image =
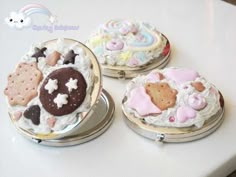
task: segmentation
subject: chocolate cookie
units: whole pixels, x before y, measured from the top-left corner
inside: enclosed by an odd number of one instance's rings
[[[76,70],[71,67],[66,67],[68,68],[63,68],[55,70],[47,76],[47,77],[44,81],[40,89],[40,95],[39,97],[41,102],[44,109],[50,113],[55,116],[60,116],[72,113],[74,111],[82,104],[85,98],[87,85],[85,80],[83,76],[80,72]]]

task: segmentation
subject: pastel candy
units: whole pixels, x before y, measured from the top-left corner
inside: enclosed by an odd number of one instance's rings
[[[147,95],[144,87],[142,86],[135,88],[131,91],[130,99],[129,97],[128,101],[128,105],[129,107],[134,109],[142,116],[146,115],[153,114],[161,113],[161,110],[152,103],[151,98]]]
[[[115,39],[111,40],[111,41],[107,43],[106,48],[109,50],[114,51],[123,49],[124,45],[124,44],[121,40],[117,39]]]
[[[124,35],[128,34],[130,31],[131,30],[127,27],[123,27],[119,29],[119,32]]]
[[[190,119],[194,119],[196,116],[196,112],[195,110],[188,106],[182,106],[177,109],[176,117],[178,121],[178,122],[183,123],[189,120]]]
[[[206,108],[207,103],[205,98],[199,94],[195,93],[191,95],[190,95],[188,99],[188,102],[191,107],[196,110],[200,110],[204,108],[205,106]]]
[[[135,58],[134,57],[130,59],[128,63],[128,66],[133,67],[137,66],[139,63],[139,61]]]
[[[124,35],[127,35],[130,31],[132,33],[136,33],[137,32],[137,28],[133,25],[129,26],[124,26],[119,29],[119,32]]]
[[[199,77],[198,71],[197,73],[195,70],[187,69],[178,69],[170,68],[172,69],[168,69],[166,73],[165,74],[165,75],[168,79],[173,80],[178,84],[181,84],[188,81],[193,81],[198,77]]]

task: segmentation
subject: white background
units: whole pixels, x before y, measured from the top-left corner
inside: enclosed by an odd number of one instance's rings
[[[58,31],[51,33],[44,31],[34,31],[30,28],[19,31],[9,28],[2,20],[12,11],[16,11],[32,1],[26,1],[1,0],[0,7],[0,94],[1,103],[0,110],[1,114],[0,121],[0,177],[7,177],[79,177],[136,177],[140,176],[155,177],[159,176],[168,177],[178,176],[182,177],[225,176],[236,169],[236,96],[235,92],[236,82],[236,7],[219,0],[182,0],[176,1],[172,0],[146,0],[140,1],[136,0],[114,1],[109,0],[91,1],[67,1],[50,0],[40,2],[50,9],[52,13],[57,16],[59,24],[70,25],[79,25],[80,29],[76,31]],[[140,20],[152,23],[170,39],[172,46],[171,62],[167,66],[189,67],[196,69],[209,80],[217,86],[224,96],[226,104],[225,120],[221,127],[213,134],[201,140],[193,142],[180,144],[166,144],[161,147],[131,131],[123,121],[120,105],[126,82],[108,78],[104,78],[104,87],[114,98],[116,105],[115,120],[109,130],[98,138],[88,143],[77,146],[62,148],[45,147],[30,142],[19,135],[9,120],[4,97],[2,93],[6,83],[7,74],[11,72],[20,58],[28,49],[31,44],[37,42],[59,37],[66,37],[84,41],[99,24],[111,18],[128,18]],[[36,25],[37,20],[33,20]]]

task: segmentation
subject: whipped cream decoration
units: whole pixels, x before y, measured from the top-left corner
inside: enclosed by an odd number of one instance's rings
[[[47,49],[44,53],[46,57],[39,57],[38,60],[37,66],[42,73],[43,74],[43,78],[38,87],[36,88],[38,93],[40,93],[40,89],[45,78],[52,72],[61,68],[67,68],[71,67],[76,70],[80,72],[83,76],[85,80],[87,85],[86,94],[85,98],[81,105],[73,112],[69,114],[60,116],[53,116],[43,108],[38,96],[34,98],[25,106],[15,105],[17,106],[11,106],[8,102],[8,110],[10,114],[14,117],[14,112],[21,112],[15,121],[15,124],[19,127],[26,130],[32,131],[39,134],[47,134],[55,131],[55,132],[64,130],[67,127],[82,120],[81,113],[89,110],[91,106],[91,93],[94,82],[94,73],[91,67],[91,61],[85,50],[77,42],[69,43],[62,38],[60,38],[54,43],[52,43],[46,46]],[[47,64],[47,57],[49,55],[55,51],[60,52],[61,56],[65,56],[70,50],[72,50],[79,55],[75,57],[75,63],[73,64],[63,65],[64,58],[60,57],[54,66]],[[33,124],[31,120],[24,117],[23,113],[26,109],[33,105],[38,105],[40,108],[40,124],[38,125]],[[29,63],[36,62],[35,58],[31,57],[34,53],[36,47],[41,48],[45,47],[45,43],[41,43],[37,44],[33,44],[28,52],[21,58],[21,62]],[[53,87],[48,85],[48,89],[44,88],[48,91],[53,89],[52,88],[56,89],[55,84]],[[58,90],[60,83],[58,83]],[[62,106],[60,109],[63,109],[63,104]],[[73,91],[73,86],[72,87],[72,93]],[[50,119],[50,117],[54,117]]]
[[[76,79],[70,78],[68,82],[66,84],[67,87],[69,92],[70,92],[74,89],[77,89],[78,88],[77,84],[78,80]]]
[[[203,126],[205,121],[216,116],[221,114],[223,110],[220,104],[220,94],[213,84],[209,83],[205,78],[199,75],[196,71],[188,69],[172,68],[168,68],[161,70],[155,70],[145,76],[139,76],[133,79],[127,86],[125,95],[127,99],[123,104],[123,110],[128,113],[134,115],[138,119],[142,119],[147,123],[152,125],[168,127],[189,127],[194,125],[199,128]],[[156,114],[152,114],[149,110],[153,105],[153,103],[143,102],[143,97],[149,96],[145,91],[139,91],[134,94],[133,90],[136,90],[145,86],[148,83],[168,83],[169,86],[177,91],[176,100],[175,105],[164,110]],[[205,89],[200,92],[191,84],[195,82],[201,82]],[[145,107],[142,111],[148,114],[143,114],[134,106],[130,105],[131,100],[133,102],[135,99],[137,106],[138,104],[140,108]],[[146,95],[141,97],[142,94]]]
[[[147,23],[130,21],[126,20],[111,20],[101,25],[90,37],[87,42],[87,46],[92,49],[101,64],[115,65],[133,67],[141,66],[150,62],[154,59],[159,57],[163,51],[166,45],[167,41],[165,37],[153,27]]]
[[[59,93],[53,101],[55,102],[53,103],[56,103],[58,108],[61,108],[63,105],[68,103],[68,100],[67,102],[68,95],[66,94],[61,94]]]
[[[45,89],[49,91],[48,92],[50,95],[53,91],[58,89],[58,84],[57,86],[58,82],[57,79],[52,79],[54,80],[50,79],[49,79],[47,84],[45,85]]]

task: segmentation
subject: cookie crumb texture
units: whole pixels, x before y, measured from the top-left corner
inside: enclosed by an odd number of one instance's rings
[[[209,119],[221,115],[223,109],[222,96],[212,83],[210,83],[197,72],[190,69],[169,68],[161,70],[155,70],[145,76],[140,76],[134,79],[128,84],[126,94],[127,100],[124,104],[124,111],[135,116],[133,117],[139,118],[152,125],[168,127],[184,127],[195,126],[199,128],[203,126],[204,122]]]
[[[157,58],[161,55],[166,56],[169,52],[170,48],[167,45],[167,41],[165,37],[152,26],[148,23],[131,21],[127,20],[112,20],[100,25],[98,29],[91,35],[87,42],[87,44],[96,55],[98,59],[101,64],[114,66],[118,65],[119,66],[138,67],[146,64]]]
[[[26,63],[22,62],[17,66],[16,71],[8,76],[8,83],[6,88],[5,89],[4,94],[8,97],[8,101],[11,106],[17,105],[26,106],[28,102],[36,96],[37,96],[37,88],[39,84],[42,79],[42,74],[40,70],[38,68],[36,63],[34,62],[30,63]]]
[[[64,39],[58,39],[54,45],[43,46],[45,44],[40,44],[32,46],[29,52],[24,55],[21,61],[17,66],[14,72],[9,75],[7,86],[4,91],[4,93],[7,97],[9,108],[9,112],[13,121],[21,128],[37,133],[46,134],[61,130],[74,123],[79,120],[80,113],[88,110],[90,106],[91,92],[93,85],[93,71],[91,67],[91,62],[83,48],[76,42],[69,44],[64,42]]]

